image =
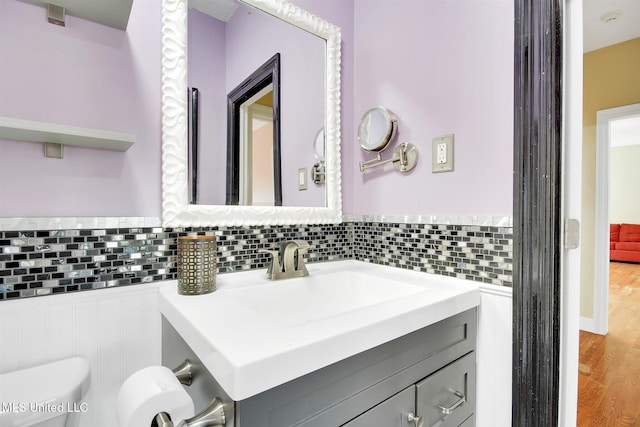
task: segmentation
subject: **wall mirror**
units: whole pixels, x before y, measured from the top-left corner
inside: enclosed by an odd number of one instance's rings
[[[189,11],[187,0],[163,0],[163,226],[301,224],[339,223],[341,219],[340,164],[339,148],[340,140],[340,32],[337,27],[283,0],[229,0],[233,10],[223,29],[208,28],[211,33],[225,31],[222,37],[206,36],[203,42],[211,47],[217,43],[224,43],[226,57],[200,69],[192,64],[202,59],[194,50],[199,42],[189,33],[188,26],[195,25],[198,18],[207,18]],[[227,171],[227,94],[262,64],[276,53],[280,54],[281,70],[280,105],[279,109],[281,124],[282,206],[226,205]],[[298,59],[284,47],[272,46],[250,57],[234,57],[233,52],[257,52],[261,40],[276,41],[274,25],[284,25],[303,40],[313,39],[318,44],[322,61],[306,74],[321,76],[305,83],[304,90],[287,88],[301,74],[293,67]],[[225,75],[214,79],[225,82],[225,86],[206,90],[199,84],[199,122],[198,185],[199,191],[198,204],[189,204],[189,138],[187,106],[187,94],[199,72],[213,74],[223,69]],[[313,189],[321,192],[321,199],[309,200],[310,191],[299,191],[297,187],[298,169],[308,163],[306,159],[299,159],[298,150],[314,158],[308,147],[319,127],[325,128],[325,147],[326,185]],[[255,24],[251,45],[239,45],[239,39],[230,36],[238,30],[227,25],[234,20],[251,20],[261,18],[261,27]],[[223,100],[223,114],[206,115],[205,100]],[[305,121],[295,117],[292,109],[313,118]],[[320,88],[320,96],[313,97],[314,88]],[[306,132],[308,136],[295,136],[295,131]],[[214,129],[210,135],[203,130],[208,126]],[[312,108],[302,109],[303,104],[309,104]],[[292,45],[293,38],[289,35],[288,44]],[[287,190],[295,186],[295,193]],[[206,190],[208,184],[213,191]]]
[[[367,111],[363,116],[359,125],[358,132],[358,140],[362,148],[367,151],[374,152],[378,152],[384,150],[394,138],[397,131],[397,117],[390,111],[383,107],[376,107]]]

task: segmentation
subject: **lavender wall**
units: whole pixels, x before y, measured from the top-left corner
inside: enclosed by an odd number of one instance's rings
[[[126,153],[66,147],[63,160],[43,158],[42,144],[2,140],[2,166],[0,170],[0,217],[117,216],[161,216],[161,41],[160,37],[161,3],[154,0],[135,0],[127,32],[68,16],[64,28],[47,23],[45,8],[16,1],[0,1],[0,10],[3,21],[0,30],[0,116],[136,134],[136,144]]]
[[[346,214],[466,215],[483,215],[508,216],[512,215],[513,115],[513,2],[509,0],[393,0],[393,7],[388,0],[355,0],[355,101],[354,114],[356,123],[365,111],[373,106],[384,105],[398,116],[399,129],[397,142],[411,142],[419,148],[419,162],[415,170],[407,174],[398,173],[391,165],[355,174],[352,187],[344,188],[343,196],[354,204],[345,208]],[[431,138],[450,133],[455,133],[455,172],[431,174]],[[358,148],[350,167],[357,171],[358,162],[373,157]],[[355,140],[344,134],[343,145],[355,144]],[[395,145],[385,155],[390,155]]]
[[[199,176],[198,203],[202,204],[225,205],[226,159],[226,119],[227,113],[226,66],[225,62],[226,50],[225,23],[194,9],[190,9],[188,17],[188,86],[200,89],[199,106],[199,137]]]
[[[387,0],[292,0],[295,4],[339,26],[342,31],[342,170],[343,212],[354,214],[511,215],[512,191],[513,6],[510,0],[395,0],[391,8]],[[12,117],[135,133],[138,141],[126,154],[68,147],[64,160],[44,159],[40,144],[2,141],[2,166],[0,170],[0,217],[54,216],[161,216],[161,81],[160,3],[153,0],[135,0],[128,31],[122,32],[68,16],[66,29],[47,24],[41,8],[19,2],[0,2],[0,13],[5,19],[0,31],[0,115]],[[362,113],[374,105],[385,105],[399,116],[399,142],[411,141],[421,149],[417,170],[402,175],[390,166],[360,174],[357,163],[369,157],[356,146],[355,130]],[[431,174],[431,138],[448,133],[456,134],[455,172]],[[311,141],[316,130],[309,127],[308,148],[307,155],[312,156]],[[312,158],[303,162],[310,167]]]

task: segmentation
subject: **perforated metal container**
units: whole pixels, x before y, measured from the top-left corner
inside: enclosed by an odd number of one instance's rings
[[[216,250],[217,248],[215,236],[180,236],[177,243],[178,249],[177,261],[178,277],[178,293],[182,295],[198,295],[210,293],[216,290]]]

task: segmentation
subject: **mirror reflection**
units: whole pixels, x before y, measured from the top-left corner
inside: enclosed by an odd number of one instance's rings
[[[311,177],[314,184],[319,185],[324,185],[326,177],[325,154],[326,141],[325,136],[324,128],[321,128],[317,133],[313,142],[313,147],[314,155],[317,161],[312,167],[311,172]]]
[[[270,59],[228,94],[227,127],[227,176],[226,205],[282,206],[282,192],[280,154],[280,92],[280,57],[279,52]]]
[[[324,128],[321,128],[317,133],[314,139],[313,144],[313,149],[316,160],[320,161],[324,161],[325,157],[325,139]]]
[[[199,98],[197,127],[191,129],[190,138],[197,138],[196,168],[197,203],[205,205],[226,205],[326,207],[325,187],[311,185],[305,190],[298,189],[298,170],[315,162],[314,150],[309,149],[309,142],[314,140],[318,129],[325,125],[325,40],[255,8],[234,0],[190,0],[188,18],[187,62],[188,86],[198,88]],[[279,56],[279,83],[272,79],[268,82],[256,76],[275,56]],[[255,83],[254,90],[238,95],[249,82]]]
[[[397,118],[387,109],[383,107],[376,107],[367,111],[362,118],[358,130],[358,139],[360,144],[363,149],[372,152],[378,152],[384,150],[393,139],[397,130]]]

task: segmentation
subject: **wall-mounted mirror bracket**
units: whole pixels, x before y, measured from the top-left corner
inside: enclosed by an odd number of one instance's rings
[[[392,162],[394,166],[398,171],[407,172],[413,169],[417,163],[418,153],[415,145],[408,143],[402,143],[395,149],[391,158],[383,160],[379,151],[377,157],[368,161],[360,162],[360,171],[364,173],[364,170]]]
[[[313,143],[313,148],[314,156],[317,161],[312,167],[311,172],[312,181],[317,185],[323,185],[326,179],[325,156],[325,137],[324,128],[321,128],[316,134]]]
[[[325,166],[324,161],[319,161],[313,165],[311,172],[312,180],[315,184],[320,185],[324,184],[325,182]]]

